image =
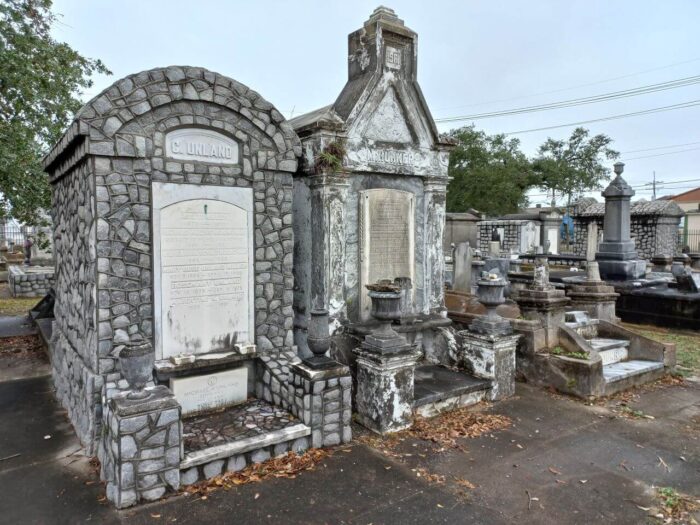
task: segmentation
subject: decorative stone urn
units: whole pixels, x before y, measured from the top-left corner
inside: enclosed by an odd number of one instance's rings
[[[371,315],[381,324],[367,337],[367,341],[374,346],[386,349],[394,349],[406,344],[406,339],[392,329],[392,323],[400,319],[402,314],[401,309],[402,295],[400,286],[388,280],[382,280],[375,284],[367,285],[368,294],[371,299]]]
[[[485,316],[476,318],[470,325],[470,330],[480,333],[490,335],[507,335],[513,332],[509,321],[497,314],[496,309],[498,306],[505,303],[505,296],[504,296],[506,284],[505,280],[496,274],[487,274],[485,271],[478,283],[477,295],[481,303],[486,307],[487,311]]]
[[[150,394],[144,390],[147,383],[152,380],[154,363],[154,353],[152,345],[149,341],[137,340],[127,344],[119,353],[119,360],[122,373],[129,386],[132,391],[127,396],[128,399],[143,399],[149,397]]]
[[[304,359],[304,363],[313,369],[326,368],[333,366],[337,366],[337,363],[327,356],[326,353],[330,347],[331,340],[329,332],[329,311],[323,308],[315,308],[310,311],[310,318],[308,327],[307,344],[313,355],[312,357]]]

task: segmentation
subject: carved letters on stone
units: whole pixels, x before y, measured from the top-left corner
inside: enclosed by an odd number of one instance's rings
[[[381,279],[389,279],[393,281],[396,277],[409,277],[414,283],[414,255],[415,197],[412,193],[399,190],[385,189],[371,189],[360,192],[360,236],[361,240],[360,251],[361,278],[360,283],[360,313],[362,319],[369,319],[370,303],[365,286]]]
[[[239,164],[239,149],[236,141],[216,131],[196,128],[181,128],[167,133],[165,137],[166,156],[175,159],[196,161],[220,164]]]
[[[232,351],[235,343],[254,343],[254,338],[252,205],[252,190],[248,188],[223,188],[178,184],[154,183],[154,244],[156,343],[157,358],[166,358],[172,355]]]

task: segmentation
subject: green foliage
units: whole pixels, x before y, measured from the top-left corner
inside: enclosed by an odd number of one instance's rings
[[[51,26],[57,19],[51,12],[52,0],[3,0],[0,5],[0,214],[5,214],[11,209],[13,216],[24,223],[41,224],[40,210],[50,207],[50,197],[47,178],[41,168],[41,158],[59,137],[81,104],[78,98],[80,90],[92,86],[90,76],[95,73],[110,73],[100,61],[85,58],[64,43],[57,42],[50,35]]]
[[[447,212],[463,212],[473,208],[489,215],[499,215],[516,212],[527,205],[526,192],[533,182],[530,163],[527,158],[520,150],[519,139],[509,139],[502,135],[490,136],[469,126],[451,131],[449,136],[456,141],[457,145],[450,155],[449,174],[452,179],[449,184],[447,192]]]
[[[658,488],[658,493],[662,499],[664,506],[670,509],[675,509],[679,504],[681,499],[679,494],[675,489],[668,487]]]
[[[557,346],[551,350],[551,354],[576,359],[588,360],[588,355],[586,352],[568,351],[563,348],[559,346]]]
[[[338,140],[328,143],[319,154],[315,157],[315,170],[320,173],[338,173],[343,171],[343,163],[346,153],[345,145],[341,141]]]
[[[589,131],[580,127],[573,131],[568,141],[549,138],[539,149],[537,158],[533,160],[533,170],[537,181],[536,186],[546,190],[550,193],[554,191],[555,195],[565,199],[567,207],[579,196],[585,192],[601,188],[609,173],[609,169],[602,163],[604,159],[616,159],[620,154],[609,147],[613,140],[602,133],[589,138]]]

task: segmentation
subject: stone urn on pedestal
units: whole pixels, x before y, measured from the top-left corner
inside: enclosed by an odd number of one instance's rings
[[[512,328],[510,322],[499,315],[496,311],[498,306],[505,303],[505,293],[506,281],[496,274],[489,273],[489,275],[485,271],[478,283],[477,295],[481,303],[486,307],[487,311],[485,316],[476,318],[471,324],[469,328],[475,332],[487,335],[507,335],[512,333]]]
[[[125,345],[119,354],[119,361],[122,373],[131,390],[127,395],[127,399],[144,399],[150,396],[150,393],[145,390],[145,386],[153,379],[154,355],[152,344],[148,341],[141,339],[136,339]]]
[[[315,308],[310,311],[310,316],[308,328],[307,344],[313,356],[303,360],[306,365],[313,369],[325,369],[338,366],[338,363],[326,355],[330,347],[331,340],[329,330],[329,311],[323,308]]]
[[[384,351],[391,352],[407,344],[405,338],[397,333],[392,327],[393,322],[401,318],[401,309],[402,295],[400,286],[388,280],[383,280],[374,284],[366,285],[371,302],[371,316],[379,322],[379,326],[366,337],[366,342]]]

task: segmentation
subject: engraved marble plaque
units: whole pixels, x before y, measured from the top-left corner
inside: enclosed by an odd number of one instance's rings
[[[364,286],[382,279],[389,279],[393,281],[396,277],[410,277],[415,286],[414,261],[415,198],[412,193],[399,190],[385,189],[371,189],[360,192],[360,256],[361,276],[359,293],[360,297],[360,319],[369,319],[371,303]]]
[[[181,406],[183,416],[225,407],[240,403],[247,399],[247,388],[248,370],[245,366],[234,369],[216,373],[180,378],[170,378],[170,387]]]
[[[212,130],[208,130],[197,128],[181,128],[167,133],[165,137],[166,156],[175,159],[205,162],[219,164],[237,164],[239,160],[239,151],[237,142],[227,136]]]
[[[180,354],[196,354],[235,350],[234,344],[254,343],[252,196],[251,188],[227,188],[161,183],[154,183],[154,240],[156,356],[161,359]]]

